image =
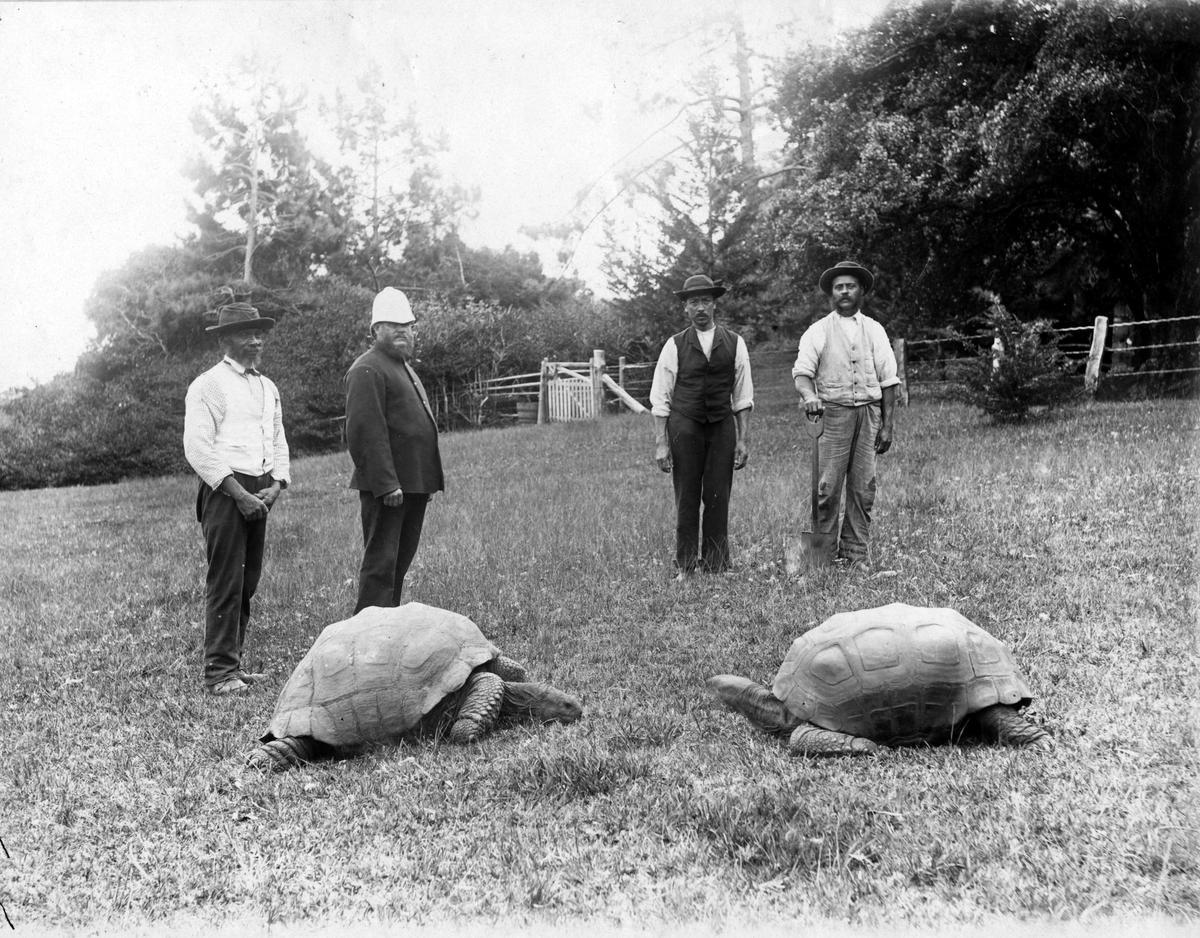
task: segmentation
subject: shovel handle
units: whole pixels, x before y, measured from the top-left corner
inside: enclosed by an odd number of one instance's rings
[[[809,436],[814,439],[819,438],[823,432],[823,417],[821,413],[815,414],[805,414],[805,424],[806,430]]]

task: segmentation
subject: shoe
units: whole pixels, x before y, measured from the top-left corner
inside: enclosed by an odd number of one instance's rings
[[[206,687],[208,693],[215,696],[223,696],[238,693],[248,689],[249,685],[237,677],[231,677],[217,683]]]
[[[236,673],[236,678],[248,685],[257,683],[266,679],[268,675],[264,672],[247,672],[239,669]]]

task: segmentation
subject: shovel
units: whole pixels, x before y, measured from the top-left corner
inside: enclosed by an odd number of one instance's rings
[[[820,474],[819,457],[819,439],[823,432],[823,417],[818,415],[806,415],[805,423],[808,434],[812,439],[811,494],[812,518],[812,533],[802,533],[798,539],[789,544],[785,552],[785,570],[790,575],[795,575],[806,569],[813,569],[831,564],[836,554],[838,537],[836,533],[818,533],[818,487]]]

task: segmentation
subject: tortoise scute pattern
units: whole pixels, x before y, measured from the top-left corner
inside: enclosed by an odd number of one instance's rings
[[[772,691],[796,718],[824,727],[893,744],[942,740],[965,716],[995,704],[1027,704],[1033,696],[1007,647],[953,609],[912,607],[898,602],[881,608],[838,614],[794,641],[773,683]]]
[[[416,602],[393,608],[368,607],[350,619],[327,626],[294,671],[280,695],[269,730],[275,738],[309,736],[334,746],[387,741],[413,730],[435,705],[462,687],[473,669],[496,658],[500,653],[471,620],[455,613]]]

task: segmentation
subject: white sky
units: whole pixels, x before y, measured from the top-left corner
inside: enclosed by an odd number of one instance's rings
[[[351,83],[371,58],[393,79],[398,102],[415,106],[419,125],[429,133],[445,131],[451,148],[443,170],[452,181],[480,188],[479,219],[462,233],[475,246],[531,248],[520,227],[566,221],[581,189],[601,178],[664,118],[639,112],[637,102],[656,92],[675,93],[698,62],[680,38],[705,15],[726,9],[739,0],[307,0],[250,3],[168,0],[134,3],[93,2],[35,3],[0,1],[0,389],[42,381],[71,368],[92,333],[82,309],[98,276],[149,244],[168,244],[186,232],[184,162],[196,146],[188,115],[241,52],[254,51],[276,66],[286,85],[319,94]],[[752,45],[789,47],[788,35],[817,38],[864,22],[883,8],[886,0],[745,0],[740,4]],[[640,165],[675,142],[668,132],[640,149],[621,166]],[[578,274],[599,291],[604,286],[592,275],[598,255],[594,244],[580,249]]]

